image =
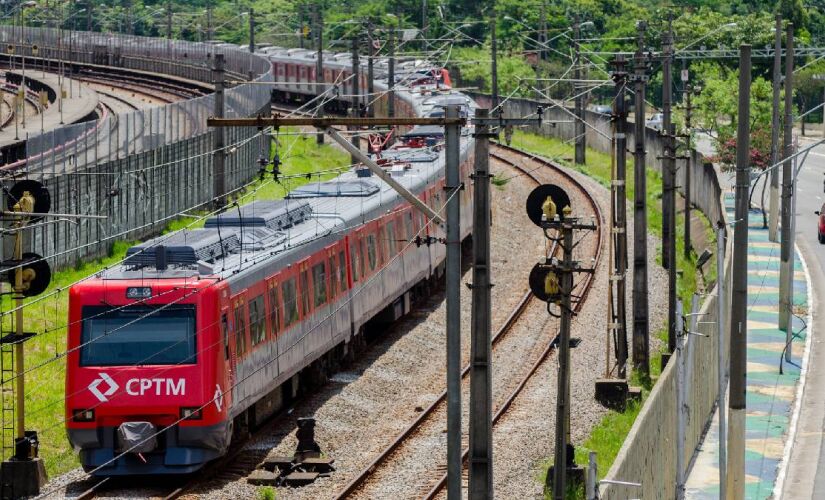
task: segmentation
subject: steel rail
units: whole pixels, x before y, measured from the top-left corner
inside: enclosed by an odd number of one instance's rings
[[[446,399],[446,389],[407,427],[368,465],[346,486],[333,497],[339,499],[347,498],[359,489],[367,480],[435,411]],[[513,327],[534,297],[529,290],[522,298],[492,339],[493,345],[497,344]],[[494,417],[494,423],[503,415],[541,364],[554,349],[555,337],[533,366],[527,375],[510,395]],[[551,163],[539,158],[531,157],[532,160],[545,166],[558,170],[563,177],[582,191],[587,199],[596,216],[601,220],[601,213],[598,206],[592,198],[587,194],[587,190],[574,178]],[[538,185],[542,183],[535,175],[533,170],[528,170],[498,154],[492,152],[492,157],[521,171]],[[585,300],[593,276],[588,274],[584,292],[577,308]],[[437,494],[447,481],[445,473],[431,492]],[[601,244],[601,234],[597,231],[597,245],[596,260],[600,258]],[[513,148],[496,146],[512,153],[528,156],[528,154]],[[462,371],[462,379],[468,375],[471,365],[467,364]],[[559,248],[556,244],[551,250],[551,254],[555,255]],[[466,459],[469,450],[465,449],[462,460]]]
[[[557,340],[557,335],[548,345],[521,380],[517,386],[508,396],[493,416],[492,422],[494,426],[500,419],[507,412],[529,381],[556,348]],[[497,144],[495,147],[512,154],[518,154],[542,165],[553,169],[583,193],[599,222],[600,229],[602,220],[600,208],[584,186],[576,179],[563,169],[549,161],[531,154],[512,147]],[[574,312],[579,312],[591,289],[595,273],[586,274],[583,291],[580,299],[574,308]],[[443,473],[437,482],[424,496],[425,500],[430,500],[436,497],[446,485],[447,479],[447,474]],[[529,176],[531,171],[491,150],[491,157],[508,164],[520,170]],[[599,228],[596,232],[596,250],[594,258],[597,263],[601,260],[602,232]],[[470,448],[464,448],[462,455],[462,462],[467,460]]]

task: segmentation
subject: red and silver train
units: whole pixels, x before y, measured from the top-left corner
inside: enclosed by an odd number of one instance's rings
[[[204,228],[171,233],[131,248],[124,263],[70,288],[65,414],[69,441],[79,453],[83,469],[99,476],[191,472],[225,453],[234,434],[268,417],[298,392],[303,379],[354,351],[352,347],[362,342],[365,323],[379,316],[394,319],[406,313],[421,284],[442,274],[445,251],[443,244],[411,245],[416,236],[443,238],[443,229],[431,224],[383,182],[355,169],[329,181],[307,184],[294,190],[283,200],[254,202],[207,219]],[[395,178],[435,210],[440,210],[445,200],[443,130],[435,127],[409,130],[396,145],[382,152],[385,166]],[[446,101],[463,103],[463,113],[470,113],[474,104],[462,94],[442,90],[449,77],[440,71],[409,68],[399,70],[399,81],[410,82],[397,92],[397,115],[430,115]],[[314,95],[314,87],[301,84],[314,81],[314,56],[307,51],[283,50],[268,53],[275,71],[296,79],[294,84],[285,80],[276,87],[282,98]],[[458,194],[462,208],[462,238],[471,233],[471,194],[472,136],[463,129],[461,143],[461,178],[466,188]],[[336,54],[324,62],[325,71],[344,71],[350,61]],[[385,80],[376,82],[376,89],[387,88]]]

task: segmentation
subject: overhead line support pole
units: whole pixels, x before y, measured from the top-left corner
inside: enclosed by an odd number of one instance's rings
[[[644,37],[647,24],[640,20],[637,24],[637,51],[634,57],[634,83],[635,89],[634,126],[634,236],[633,281],[633,358],[634,368],[642,373],[644,377],[649,377],[649,319],[647,251],[647,195],[645,138],[646,134],[645,119],[645,98],[648,76]]]
[[[779,312],[779,329],[785,331],[789,340],[792,332],[791,323],[791,300],[790,293],[793,274],[791,254],[794,250],[791,246],[791,220],[793,216],[791,208],[791,199],[793,187],[793,177],[791,157],[793,153],[793,92],[794,44],[793,40],[794,28],[792,23],[788,23],[786,38],[785,82],[785,95],[783,151],[785,160],[782,166],[781,223],[780,273]],[[790,360],[790,348],[786,352],[786,360]]]
[[[255,21],[254,10],[251,6],[248,11],[249,21],[249,52],[254,54],[255,50]]]
[[[780,117],[780,104],[782,81],[781,53],[782,47],[782,16],[777,14],[776,18],[774,48],[773,72],[771,138],[771,165],[777,164],[781,155],[779,144],[781,126]],[[769,218],[768,222],[769,240],[774,242],[778,241],[779,199],[779,176],[778,169],[772,169],[770,176],[769,205]]]
[[[352,82],[351,89],[352,87],[351,116],[354,118],[360,117],[360,64],[358,52],[359,40],[357,34],[352,40],[352,52],[351,56],[352,60]],[[352,145],[360,151],[360,136],[356,133],[351,136]],[[352,163],[354,164],[358,162],[357,156],[352,155]]]
[[[496,23],[495,17],[490,21],[491,39],[491,81],[492,103],[492,112],[493,116],[501,116],[502,111],[499,107],[500,102],[498,81],[497,60],[497,46]]]
[[[744,44],[740,47],[739,106],[738,114],[735,199],[735,218],[732,263],[732,291],[730,329],[730,386],[728,450],[726,497],[732,499],[744,499],[745,473],[745,431],[747,344],[747,256],[749,216],[748,198],[750,183],[750,96],[751,74],[751,45]]]
[[[224,150],[224,132],[223,128],[219,127],[212,131],[213,143],[212,161],[213,163],[213,197],[214,208],[222,208],[225,204],[225,195],[226,191],[225,182],[225,160],[226,154]],[[214,116],[218,118],[223,118],[224,114],[224,54],[216,53],[213,60],[214,100]]]
[[[460,188],[460,125],[448,125],[445,129],[445,186],[447,223],[446,228],[446,319],[447,324],[446,339],[447,348],[446,359],[447,399],[447,473],[448,477],[447,492],[448,500],[461,500],[462,466],[461,390],[461,340],[460,293],[461,267],[460,198],[455,194]],[[446,118],[457,118],[459,114],[458,106],[450,105],[446,107]]]
[[[492,421],[491,311],[490,254],[490,198],[489,143],[490,131],[488,125],[477,125],[475,133],[475,165],[473,177],[473,267],[471,319],[472,330],[471,335],[470,414],[469,431],[469,487],[468,498],[475,500],[489,500],[493,499]],[[483,120],[489,117],[488,109],[476,109],[476,117]]]
[[[369,46],[368,50],[367,73],[367,95],[365,99],[366,110],[367,116],[371,118],[375,116],[374,113],[374,59],[375,51],[373,33],[373,26],[370,21],[368,24],[368,42]]]
[[[317,4],[313,4],[313,7],[315,16],[317,48],[315,73],[316,91],[318,96],[322,95],[326,92],[325,83],[323,63],[323,15],[320,11]],[[316,110],[316,116],[324,117],[324,99],[320,97]],[[324,144],[324,132],[319,132],[316,136],[316,144]]]
[[[675,231],[675,152],[674,141],[675,131],[672,126],[672,45],[673,41],[672,24],[672,13],[668,13],[668,28],[663,34],[662,42],[663,48],[662,62],[663,66],[663,117],[664,149],[662,161],[663,186],[662,207],[663,218],[662,241],[662,259],[663,265],[668,271],[668,353],[674,353],[676,346],[676,312]]]
[[[691,178],[692,160],[691,149],[692,127],[692,97],[693,87],[689,83],[685,83],[685,98],[686,102],[685,117],[685,125],[686,143],[688,147],[685,157],[685,184],[683,188],[684,198],[684,243],[683,254],[686,259],[689,259],[692,251],[691,234]]]
[[[579,15],[576,13],[573,26],[574,46],[574,90],[575,95],[574,108],[576,118],[575,129],[575,163],[578,165],[584,165],[586,161],[586,132],[584,120],[584,98],[582,94],[582,85],[578,83],[581,79],[580,28],[580,22]]]
[[[627,113],[626,106],[626,85],[627,81],[626,62],[623,55],[618,55],[614,61],[612,78],[615,84],[614,114],[613,118],[614,136],[614,169],[611,184],[611,223],[611,247],[615,257],[611,261],[611,266],[608,332],[615,335],[618,378],[623,379],[627,377],[627,362],[626,295],[627,240],[626,235],[627,224],[626,219],[626,153],[627,149],[626,132]]]
[[[395,26],[389,30],[388,51],[388,83],[387,98],[388,100],[387,115],[391,118],[395,117],[395,48]]]

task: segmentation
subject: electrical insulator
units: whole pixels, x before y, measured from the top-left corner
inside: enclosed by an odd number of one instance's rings
[[[280,162],[281,164],[279,153],[276,152],[273,158],[273,180],[277,182],[280,172]]]

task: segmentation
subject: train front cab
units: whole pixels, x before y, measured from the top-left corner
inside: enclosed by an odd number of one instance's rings
[[[66,427],[70,443],[79,454],[83,469],[100,476],[190,473],[226,452],[233,429],[227,411],[231,402],[226,379],[223,345],[217,312],[223,284],[206,280],[94,280],[71,288],[66,385]],[[154,297],[147,300],[131,298],[145,293]]]

